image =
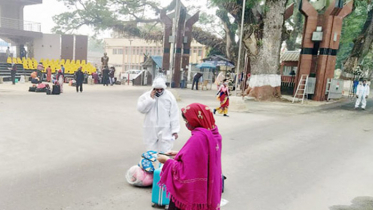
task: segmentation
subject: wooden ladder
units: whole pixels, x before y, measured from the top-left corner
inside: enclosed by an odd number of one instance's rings
[[[294,96],[293,99],[292,103],[296,102],[295,101],[295,99],[299,100],[301,95],[302,100],[302,104],[303,104],[306,94],[307,96],[307,92],[308,78],[309,78],[307,74],[302,74],[299,82]]]

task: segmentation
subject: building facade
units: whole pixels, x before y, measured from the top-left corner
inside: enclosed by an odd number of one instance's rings
[[[163,56],[163,46],[161,42],[147,41],[142,39],[128,38],[108,38],[104,40],[105,42],[105,51],[109,58],[109,66],[113,66],[116,68],[116,72],[123,72],[130,69],[142,69],[142,65],[146,56]],[[200,63],[202,59],[206,56],[207,52],[207,48],[195,41],[192,41],[191,46],[190,63]]]
[[[23,10],[25,6],[37,4],[41,4],[43,0],[0,0],[0,38],[5,41],[12,44],[12,46],[16,46],[16,52],[14,57],[20,57],[20,51],[27,45],[33,42],[34,39],[41,38],[42,36],[40,23],[37,23],[29,21],[25,21],[23,17]],[[1,60],[3,61],[7,57],[2,56]]]

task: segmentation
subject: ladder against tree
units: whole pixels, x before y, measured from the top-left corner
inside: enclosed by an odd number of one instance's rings
[[[294,96],[293,99],[292,103],[296,102],[295,101],[295,99],[300,100],[301,97],[302,105],[307,94],[308,77],[308,75],[306,74],[302,74]]]

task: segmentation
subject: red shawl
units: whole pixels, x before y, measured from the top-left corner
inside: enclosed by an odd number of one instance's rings
[[[210,110],[201,104],[191,104],[187,110],[182,110],[186,120],[194,126],[199,125],[209,125],[208,129],[198,126],[192,131],[192,135],[184,146],[174,158],[166,161],[163,167],[159,184],[166,186],[167,192],[171,194],[172,199],[178,208],[185,210],[212,210],[220,209],[220,204],[222,188],[221,153],[221,146],[222,139],[217,127],[214,124],[213,116]],[[190,110],[192,114],[187,114]]]

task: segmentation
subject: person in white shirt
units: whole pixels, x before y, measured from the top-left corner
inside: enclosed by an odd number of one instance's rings
[[[356,95],[357,99],[355,105],[355,109],[359,108],[361,102],[361,107],[364,111],[365,110],[366,104],[366,100],[368,97],[370,93],[370,88],[365,79],[364,79],[362,84],[359,84],[357,87]]]
[[[172,149],[174,142],[178,137],[178,134],[180,130],[179,113],[179,109],[175,98],[170,91],[166,90],[166,86],[165,81],[162,77],[157,77],[154,81],[152,86],[152,90],[146,92],[138,98],[137,110],[145,115],[144,123],[143,128],[143,138],[144,142],[147,146],[147,150],[153,150],[159,152],[166,152]]]

